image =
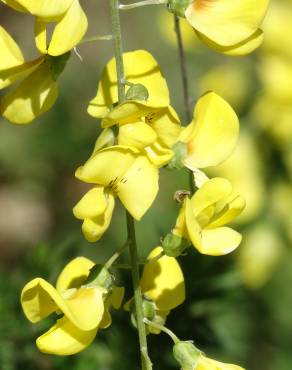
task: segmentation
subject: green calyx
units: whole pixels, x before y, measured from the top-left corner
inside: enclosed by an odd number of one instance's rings
[[[147,89],[144,85],[140,84],[131,84],[129,88],[126,93],[126,99],[128,100],[132,100],[147,101],[148,97],[149,97],[149,93]]]
[[[177,257],[181,255],[189,245],[189,242],[185,239],[180,236],[170,233],[164,237],[164,238],[162,242],[162,247],[164,251],[165,254],[170,257]]]
[[[50,68],[52,72],[53,76],[54,79],[56,80],[63,71],[67,62],[71,54],[70,51],[60,56],[54,56],[48,55],[47,54],[46,59],[50,65]]]
[[[180,17],[185,17],[185,13],[186,9],[191,2],[190,0],[169,0],[168,4],[167,5],[169,11]]]
[[[198,362],[199,359],[201,355],[201,351],[195,347],[193,343],[184,341],[180,341],[176,343],[175,344],[173,348],[173,353],[175,358],[178,362],[180,365],[182,370],[195,370],[197,366]]]
[[[104,287],[108,292],[112,287],[114,282],[114,278],[112,274],[102,265],[95,265],[90,269],[90,273],[85,283],[85,285],[89,287],[93,287],[97,286]]]
[[[174,155],[168,166],[171,169],[176,169],[180,170],[180,169],[184,168],[184,161],[187,155],[187,145],[184,143],[180,141],[177,141],[172,148]]]

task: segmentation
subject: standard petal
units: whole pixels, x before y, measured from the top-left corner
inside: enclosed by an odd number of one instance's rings
[[[226,227],[219,227],[214,229],[204,229],[202,232],[202,238],[200,246],[196,246],[200,253],[214,256],[218,256],[227,254],[231,252],[237,248],[240,243],[242,239],[241,234],[230,228]]]
[[[91,242],[95,242],[99,240],[102,236],[109,226],[111,221],[112,216],[115,202],[113,194],[109,193],[108,196],[107,202],[107,206],[104,213],[97,217],[90,219],[91,218],[86,218],[83,223],[82,226],[82,231],[87,241]]]
[[[27,284],[23,289],[21,296],[22,307],[27,318],[32,322],[37,322],[44,318],[57,309],[64,313],[64,314],[74,325],[83,330],[91,330],[97,327],[102,318],[104,309],[103,298],[104,289],[100,288],[91,288],[83,287],[77,290],[72,289],[71,296],[64,299],[52,285],[40,278],[36,278]]]
[[[155,132],[149,125],[145,123],[140,121],[141,122],[136,122],[124,124],[120,126],[119,131],[118,141],[119,145],[128,146],[132,146],[140,150],[141,150],[147,146],[152,144],[157,138],[157,136]]]
[[[88,191],[81,199],[76,205],[73,209],[73,213],[75,217],[79,219],[92,218],[97,217],[103,213],[104,213],[107,206],[107,196],[104,191],[104,186],[96,186]]]
[[[68,289],[80,287],[87,278],[89,274],[90,270],[94,265],[94,262],[84,257],[77,257],[68,263],[64,268],[58,277],[57,283],[56,284],[56,288],[59,293],[63,292]]]
[[[235,112],[227,102],[218,95],[213,92],[208,92],[200,98],[196,105],[194,113],[194,119],[193,132],[187,144],[187,156],[185,160],[185,165],[189,168],[193,170],[197,168],[202,168],[217,165],[226,159],[231,154],[235,147],[238,139],[239,131],[239,122]]]
[[[88,160],[83,166],[78,168],[75,174],[77,178],[84,182],[100,184],[106,186],[113,186],[115,181],[122,177],[128,169],[134,162],[136,157],[135,154],[135,149],[133,148],[121,146],[112,146],[99,151]]]
[[[196,32],[198,36],[201,40],[203,42],[209,47],[214,50],[220,53],[230,56],[243,56],[249,54],[259,47],[263,43],[264,35],[263,31],[259,28],[256,32],[246,39],[237,44],[230,46],[224,46],[217,44],[202,34],[198,32]]]
[[[202,185],[195,193],[191,199],[191,206],[195,217],[201,214],[204,210],[209,208],[211,206],[215,205],[217,202],[226,198],[230,195],[232,191],[232,187],[230,183],[227,179],[217,177],[209,180]]]
[[[165,255],[156,260],[152,261],[150,260],[158,255],[164,250],[160,247],[155,247],[148,257],[149,262],[147,262],[144,268],[141,280],[141,288],[142,292],[153,300],[159,310],[170,310],[181,304],[185,299],[185,290],[184,277],[181,269],[175,258],[166,256]]]
[[[240,0],[236,1],[224,0],[198,0],[192,2],[187,9],[185,13],[186,18],[195,29],[213,41],[223,46],[228,46],[240,43],[256,32],[263,20],[267,10],[269,2],[269,0]]]
[[[162,75],[158,64],[151,54],[143,50],[136,50],[136,51],[125,53],[123,55],[125,79],[130,82],[136,84],[138,83],[144,85],[147,89],[149,93],[149,97],[147,101],[147,105],[154,108],[167,107],[169,104],[169,94],[166,82]],[[118,102],[116,71],[115,61],[113,57],[107,65],[102,75],[101,81],[99,83],[97,94],[95,98],[89,102],[88,113],[94,117],[98,118],[102,118],[106,116],[113,105]]]
[[[146,156],[137,156],[134,162],[117,184],[117,194],[124,206],[136,220],[140,220],[145,213],[151,206],[158,192],[158,168],[151,163]]]
[[[74,0],[36,0],[38,1],[32,0],[14,0],[13,2],[21,6],[28,12],[34,15],[42,18],[47,19],[58,17],[62,15],[70,6]]]
[[[1,101],[0,108],[1,113],[5,118],[14,123],[23,124],[29,123],[36,118],[50,109],[56,100],[58,93],[58,86],[56,81],[55,81],[51,72],[49,63],[45,61],[23,81],[20,84],[15,90],[13,90],[3,97]]]
[[[48,49],[48,54],[54,56],[58,56],[64,54],[76,46],[83,37],[87,30],[88,24],[87,18],[83,10],[80,5],[78,0],[74,0],[70,7],[61,19],[57,23],[54,29],[50,43]]]
[[[65,317],[59,319],[55,325],[48,331],[36,339],[36,344],[39,350],[44,353],[64,356],[65,355],[72,355],[82,351],[93,341],[97,333],[98,328],[88,331],[81,330],[75,326]]]

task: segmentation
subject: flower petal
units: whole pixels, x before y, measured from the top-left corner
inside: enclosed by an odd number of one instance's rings
[[[232,229],[228,227],[220,227],[212,229],[204,229],[202,232],[202,236],[201,245],[196,247],[200,252],[200,253],[214,256],[218,256],[227,254],[231,252],[237,248],[241,241],[243,237],[239,233]]]
[[[96,186],[88,191],[75,206],[73,209],[73,213],[75,217],[79,219],[92,218],[97,217],[103,213],[104,213],[107,206],[107,197],[104,191],[104,186]]]
[[[232,200],[233,201],[228,202],[226,206],[213,218],[207,227],[208,229],[211,228],[215,228],[226,224],[230,222],[236,218],[243,210],[245,207],[246,203],[244,198],[239,195]]]
[[[150,145],[145,148],[145,152],[147,153],[147,156],[152,163],[159,168],[169,163],[173,157],[174,154],[173,151],[164,145],[163,145],[158,141],[157,141]]]
[[[146,156],[137,156],[131,167],[130,166],[117,186],[117,193],[122,203],[129,212],[136,220],[140,220],[145,213],[151,206],[158,192],[158,170],[156,166],[152,165]]]
[[[193,132],[187,143],[187,149],[188,153],[184,164],[191,169],[200,168],[217,165],[225,160],[231,154],[234,149],[238,139],[239,129],[239,122],[235,112],[227,102],[218,95],[213,92],[209,92],[202,96],[197,103],[194,112],[194,120],[191,124],[193,127]]]
[[[169,94],[166,82],[160,71],[158,64],[151,54],[143,50],[136,50],[136,51],[125,53],[123,54],[124,68],[124,76],[127,81],[135,84],[139,83],[145,86],[149,93],[149,97],[147,101],[147,105],[154,108],[165,107],[169,105]],[[117,85],[115,59],[113,58],[108,63],[102,75],[101,81],[99,83],[97,94],[95,98],[89,102],[88,113],[94,117],[98,118],[102,118],[106,116],[113,105],[118,102]]]
[[[170,310],[181,304],[185,299],[185,290],[184,277],[181,269],[178,263],[174,257],[169,257],[165,255],[156,260],[152,261],[150,260],[158,255],[164,250],[160,247],[155,247],[147,258],[149,262],[145,264],[141,280],[141,289],[143,293],[154,301],[159,310]]]
[[[82,231],[87,241],[91,242],[95,242],[99,240],[102,236],[109,226],[111,221],[113,211],[115,202],[114,197],[112,193],[109,193],[108,196],[107,203],[108,201],[107,206],[104,213],[97,217],[90,219],[91,218],[86,218],[83,223],[82,226]]]
[[[1,113],[5,118],[14,123],[23,124],[29,123],[36,118],[50,109],[56,100],[58,93],[58,87],[57,83],[54,79],[48,62],[44,61],[40,66],[23,81],[20,84],[15,90],[13,90],[3,97],[1,101],[0,108]]]
[[[246,370],[241,367],[236,365],[219,362],[212,359],[208,358],[204,356],[201,356],[197,365],[196,370]]]
[[[185,222],[187,233],[187,235],[182,235],[186,238],[190,240],[194,247],[195,247],[199,250],[200,250],[201,242],[201,236],[202,230],[197,220],[194,215],[194,213],[192,209],[191,202],[189,198],[185,198]]]
[[[46,54],[47,52],[47,30],[46,32],[47,23],[40,18],[36,18],[35,23],[34,31],[35,35],[35,41],[37,49],[39,50],[41,54]]]
[[[103,149],[99,151],[95,154],[81,167],[79,167],[75,174],[77,178],[85,182],[92,183],[100,184],[106,187],[106,186],[113,185],[113,181],[122,178],[125,173],[128,169],[134,162],[136,157],[134,148],[122,146],[114,146]]]
[[[43,18],[54,18],[59,16],[63,14],[70,6],[74,0],[37,0],[39,1],[31,0],[14,0],[15,3],[26,9],[26,11],[36,16]]]
[[[125,288],[121,287],[114,286],[112,292],[105,302],[105,309],[104,313],[103,318],[99,326],[101,328],[106,328],[110,326],[112,322],[112,319],[109,310],[112,305],[115,309],[119,309],[121,305],[124,295]]]
[[[134,122],[121,125],[119,129],[118,141],[119,145],[128,146],[132,146],[140,150],[141,150],[147,146],[152,144],[157,138],[155,131],[149,125],[145,123],[140,121],[141,122]]]
[[[75,326],[65,317],[59,319],[55,325],[48,331],[36,339],[36,344],[39,350],[44,353],[64,356],[65,355],[70,355],[75,354],[85,349],[94,339],[97,333],[97,328],[89,331],[85,331],[80,329]]]
[[[2,2],[10,7],[15,10],[21,12],[26,12],[26,9],[22,6],[18,4],[17,0],[1,0]]]
[[[191,205],[195,218],[206,209],[221,200],[228,197],[232,191],[232,187],[230,183],[227,179],[217,177],[209,180],[206,182],[196,191],[191,200]]]
[[[90,288],[84,287],[77,290],[72,290],[71,296],[65,300],[52,285],[40,278],[36,278],[29,282],[23,289],[21,296],[22,307],[27,318],[32,322],[37,322],[46,317],[57,309],[64,313],[64,314],[74,325],[83,330],[91,330],[97,327],[102,318],[104,309],[103,298],[104,288]]]
[[[24,59],[21,51],[17,44],[7,31],[2,27],[0,25],[0,52],[1,56],[0,61],[0,70],[2,70],[20,65],[24,63]]]
[[[228,46],[237,44],[251,36],[258,28],[262,22],[268,8],[269,0],[240,0],[236,1],[224,0],[198,0],[192,2],[187,9],[185,13],[186,18],[195,29],[213,41],[223,46]]]
[[[205,44],[212,49],[220,53],[230,56],[243,56],[249,54],[259,47],[262,43],[264,38],[263,30],[259,29],[258,30],[251,35],[251,36],[237,44],[230,46],[223,46],[216,43],[209,39],[201,33],[196,32],[198,36],[201,40]]]
[[[68,263],[64,268],[58,277],[57,283],[56,284],[56,288],[59,293],[64,292],[64,291],[72,288],[76,288],[80,287],[87,278],[89,274],[91,268],[94,266],[94,262],[84,257],[77,257]]]
[[[61,19],[57,23],[53,32],[51,40],[48,49],[48,54],[54,56],[58,56],[64,54],[76,46],[83,37],[87,30],[88,24],[87,18],[83,10],[80,5],[78,0],[74,0],[70,7]]]

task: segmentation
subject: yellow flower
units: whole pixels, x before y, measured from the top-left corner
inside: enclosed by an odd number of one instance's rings
[[[115,202],[115,197],[118,197],[128,211],[136,220],[140,220],[144,214],[149,208],[153,202],[158,192],[158,169],[149,160],[146,155],[142,155],[134,148],[123,146],[114,146],[96,151],[83,166],[77,169],[76,173],[76,177],[85,182],[97,185],[87,193],[85,195],[74,208],[73,211],[76,218],[84,220],[82,227],[83,232],[87,240],[92,242],[99,240],[102,235],[108,227],[110,223]]]
[[[171,310],[182,304],[185,299],[185,286],[183,273],[177,261],[174,257],[169,257],[165,255],[157,259],[156,259],[163,250],[159,245],[151,251],[147,258],[148,262],[145,264],[140,282],[141,290],[144,297],[144,303],[152,303],[153,311],[151,316],[147,318],[154,322],[164,325],[167,316]],[[148,325],[147,328],[150,333],[155,334],[159,334],[161,331]],[[125,308],[128,310],[132,301],[131,299],[130,301],[126,303]],[[147,311],[143,314],[147,316]]]
[[[2,97],[0,104],[0,112],[5,118],[14,123],[25,124],[30,122],[37,117],[49,110],[56,100],[58,93],[58,89],[57,78],[62,71],[69,56],[69,53],[56,57],[44,55],[32,61],[25,62],[21,51],[16,43],[8,33],[0,26],[0,52],[1,56],[0,65],[0,90],[16,82],[21,81],[18,86],[6,95]]]
[[[199,37],[204,42],[209,46],[217,51],[230,55],[241,55],[248,54],[260,45],[263,37],[263,33],[259,28],[265,16],[269,2],[269,0],[241,0],[237,1],[223,0],[197,0],[191,2],[186,8],[185,13],[185,17],[195,30]]]
[[[236,114],[228,103],[214,92],[208,92],[200,98],[195,107],[193,121],[187,127],[183,129],[181,134],[178,140],[187,144],[187,153],[184,162],[185,166],[192,170],[217,165],[224,161],[233,151],[237,142],[239,131],[239,122]]]
[[[116,107],[103,118],[101,125],[106,128],[119,123],[119,131],[117,141],[119,145],[130,146],[134,147],[146,155],[152,163],[159,167],[168,163],[173,156],[172,148],[177,140],[181,130],[179,119],[174,109],[170,106],[166,108],[153,108],[143,106],[140,101],[132,100],[121,104]]]
[[[198,363],[196,367],[192,370],[245,370],[241,367],[236,365],[223,363],[209,358],[203,355],[201,355],[198,361]]]
[[[87,30],[88,24],[87,18],[80,5],[78,0],[23,0],[1,0],[5,3],[16,10],[26,12],[36,16],[35,29],[35,37],[37,47],[41,53],[56,56],[64,54],[76,46],[83,37]],[[47,45],[46,34],[46,29],[50,22],[55,22],[55,25],[49,45]]]
[[[239,195],[234,193],[231,185],[229,181],[223,178],[218,177],[207,181],[198,189],[191,199],[185,198],[176,223],[173,233],[190,241],[193,245],[200,253],[214,256],[228,254],[238,247],[241,241],[241,235],[230,227],[223,226],[235,218],[241,213],[245,206],[245,200]]]
[[[149,94],[148,99],[139,101],[139,111],[143,108],[141,107],[162,108],[169,106],[169,94],[166,81],[162,75],[158,64],[151,54],[143,50],[136,50],[136,51],[123,54],[124,70],[124,76],[125,80],[133,84],[140,84],[146,87]],[[115,60],[114,58],[109,61],[104,70],[99,84],[97,94],[94,99],[91,100],[88,107],[88,113],[95,118],[103,118],[111,111],[118,101],[116,70]],[[125,109],[131,109],[131,100],[128,100],[127,104]],[[126,87],[126,91],[131,87]]]
[[[36,344],[41,352],[59,355],[69,355],[80,352],[93,341],[99,328],[104,328],[110,325],[111,321],[110,315],[108,311],[111,304],[116,308],[120,306],[123,295],[123,288],[114,287],[112,293],[105,288],[97,285],[82,285],[86,280],[89,275],[90,270],[95,264],[91,261],[83,257],[77,257],[64,267],[57,281],[56,288],[42,278],[36,278],[26,284],[22,291],[21,298],[21,302],[24,313],[29,320],[34,323],[38,322],[55,312],[62,315],[50,329],[36,340]]]

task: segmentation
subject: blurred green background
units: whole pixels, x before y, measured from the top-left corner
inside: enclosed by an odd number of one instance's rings
[[[292,370],[292,189],[291,185],[292,167],[292,1],[273,0],[264,26],[265,42],[257,52],[242,58],[232,58],[217,54],[199,43],[189,25],[182,23],[191,95],[194,103],[203,92],[212,89],[227,99],[241,118],[241,134],[237,149],[227,162],[208,173],[226,176],[247,199],[247,208],[235,226],[244,234],[243,243],[236,252],[224,257],[211,257],[200,255],[193,249],[179,260],[186,278],[187,301],[168,316],[167,324],[181,339],[191,340],[209,356],[222,361],[237,363],[249,370]],[[0,118],[0,370],[41,370],[70,369],[79,370],[95,369],[102,370],[139,369],[137,336],[127,313],[121,310],[113,313],[113,324],[109,329],[101,331],[93,344],[80,354],[68,357],[49,356],[39,353],[34,344],[36,337],[50,327],[50,319],[35,326],[26,320],[20,308],[19,295],[24,284],[33,277],[40,276],[53,282],[64,265],[76,256],[83,255],[100,262],[105,261],[125,241],[125,215],[121,207],[115,210],[113,221],[105,236],[96,244],[88,244],[81,235],[80,222],[73,217],[72,208],[86,190],[86,186],[74,178],[74,170],[88,158],[100,129],[99,122],[86,113],[87,103],[96,93],[97,83],[104,65],[113,55],[112,44],[108,40],[81,45],[78,49],[82,61],[73,53],[59,81],[60,94],[54,108],[30,125],[16,126]],[[162,6],[140,8],[122,13],[122,26],[125,51],[142,48],[151,52],[158,61],[169,85],[172,103],[184,123],[182,92],[172,15]],[[161,174],[159,195],[153,207],[137,226],[139,248],[142,260],[174,224],[178,209],[172,198],[174,190],[188,188],[187,174],[183,171],[173,172],[164,169]],[[33,20],[0,4],[0,24],[8,30],[21,47],[27,60],[37,55],[33,41]],[[110,33],[108,1],[81,0],[89,18],[88,36]],[[171,352],[171,343],[168,336],[149,336],[150,354],[156,369],[178,369]],[[129,272],[121,271],[117,273],[118,284],[127,286],[126,298],[132,295]]]

